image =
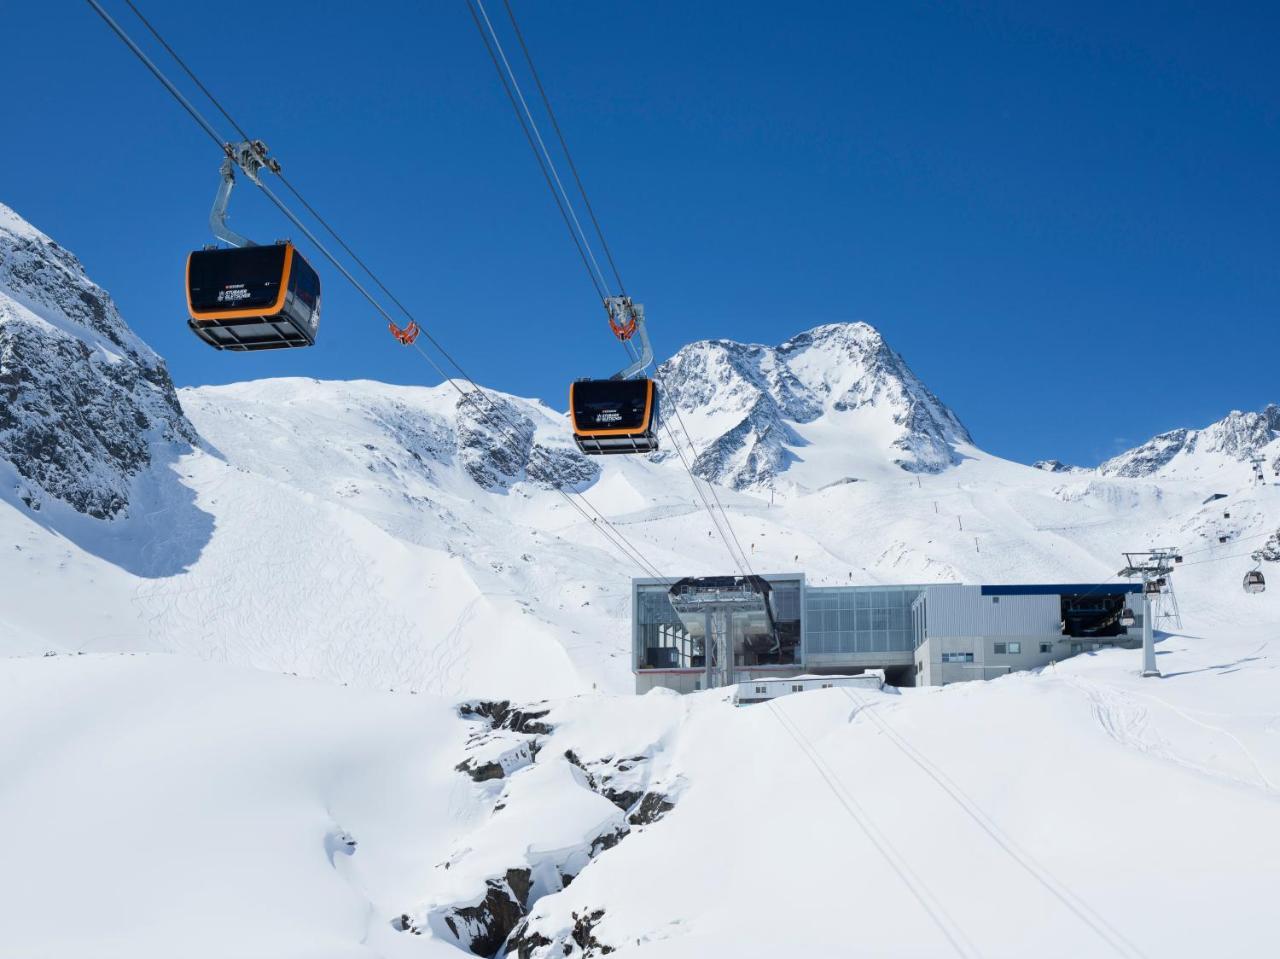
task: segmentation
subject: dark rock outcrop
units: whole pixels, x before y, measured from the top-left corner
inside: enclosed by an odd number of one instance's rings
[[[484,897],[475,905],[449,908],[439,916],[458,942],[477,956],[491,957],[495,955],[527,913],[527,902],[532,883],[530,870],[526,868],[508,869],[503,879],[489,879]]]
[[[0,204],[0,459],[8,462],[22,482],[18,496],[31,508],[38,510],[47,497],[64,502],[77,511],[97,519],[110,519],[128,512],[132,480],[152,465],[159,443],[185,447],[196,441],[196,432],[184,416],[164,362],[128,328],[107,293],[88,279],[78,258],[29,225],[8,208]]]

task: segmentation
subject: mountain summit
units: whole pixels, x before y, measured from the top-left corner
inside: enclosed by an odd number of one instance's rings
[[[660,367],[665,417],[683,420],[699,450],[693,467],[706,479],[738,489],[769,487],[786,471],[789,481],[802,488],[814,488],[892,467],[910,472],[936,473],[959,461],[957,446],[973,444],[960,418],[934,395],[872,326],[858,322],[822,325],[799,334],[774,347],[723,340],[700,341],[684,347]]]

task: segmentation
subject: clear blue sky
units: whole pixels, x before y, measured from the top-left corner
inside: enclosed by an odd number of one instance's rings
[[[863,320],[875,324],[990,451],[1024,461],[1048,456],[1088,464],[1159,431],[1280,399],[1280,89],[1276,57],[1280,9],[1272,4],[697,2],[682,0],[518,0],[516,8],[632,294],[646,303],[659,356],[708,336],[774,344],[820,321]],[[609,374],[622,360],[461,0],[395,3],[287,2],[260,4],[137,1],[244,125],[270,144],[286,172],[483,384],[560,404],[572,377]],[[284,375],[434,382],[419,356],[394,345],[369,307],[327,268],[321,341],[315,349],[245,356],[212,352],[187,333],[181,279],[185,252],[208,241],[205,218],[217,182],[218,151],[85,5],[68,2],[7,5],[0,198],[74,251],[117,300],[130,324],[165,356],[179,385]],[[233,204],[233,225],[262,240],[289,235],[289,224],[245,186]],[[119,0],[107,2],[124,24],[132,17]]]

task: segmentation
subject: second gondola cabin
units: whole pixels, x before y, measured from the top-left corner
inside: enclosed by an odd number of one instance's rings
[[[578,380],[570,388],[570,412],[575,441],[582,452],[591,455],[623,454],[652,452],[658,449],[657,429],[659,420],[658,393],[655,382],[649,379],[611,380]]]
[[[190,328],[201,339],[218,350],[251,351],[313,346],[320,317],[320,281],[316,272],[290,241],[271,245],[208,249],[191,252],[187,260],[186,281]]]

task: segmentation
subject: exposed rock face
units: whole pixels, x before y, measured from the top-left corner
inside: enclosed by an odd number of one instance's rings
[[[1032,464],[1033,468],[1052,473],[1073,473],[1086,472],[1084,468],[1066,464],[1056,459],[1051,459],[1047,460],[1041,460]]]
[[[616,952],[614,947],[599,940],[595,933],[595,929],[605,916],[604,908],[572,913],[572,926],[562,934],[554,938],[529,928],[528,923],[523,924],[512,937],[504,955],[515,956],[519,959],[563,959],[567,957],[581,959],[590,959]]]
[[[1256,562],[1280,562],[1280,530],[1276,530],[1265,542],[1262,547],[1251,554],[1252,559]]]
[[[1225,460],[1247,463],[1256,456],[1271,461],[1273,470],[1280,471],[1280,444],[1276,445],[1280,438],[1280,406],[1271,404],[1259,412],[1233,411],[1221,420],[1201,430],[1181,428],[1164,433],[1101,464],[1099,471],[1102,475],[1128,477],[1144,477],[1161,473],[1181,458],[1197,454],[1218,454]]]
[[[973,442],[957,416],[930,392],[875,329],[864,323],[820,325],[773,348],[724,340],[704,341],[688,345],[661,366],[664,419],[710,417],[718,424],[713,435],[701,437],[694,468],[702,477],[737,488],[765,486],[793,461],[792,447],[803,444],[795,428],[839,413],[873,410],[886,428],[879,441],[888,440],[885,452],[898,467],[910,472],[937,472],[958,461],[955,444]]]
[[[486,893],[479,903],[473,906],[453,907],[442,918],[459,943],[465,946],[476,956],[493,957],[526,914],[526,903],[532,883],[530,869],[509,869],[503,878],[488,880]]]
[[[533,421],[510,400],[487,393],[483,396],[459,397],[457,404],[457,449],[462,464],[475,482],[487,490],[493,491],[508,487],[515,481],[525,479],[545,488],[576,488],[595,481],[601,471],[598,465],[569,445],[546,446],[536,441]]]
[[[164,362],[129,330],[107,293],[88,279],[78,259],[0,203],[0,459],[8,461],[22,482],[18,495],[35,510],[50,496],[89,516],[107,520],[128,511],[131,479],[151,465],[159,444],[192,444],[197,433],[184,417]]]

